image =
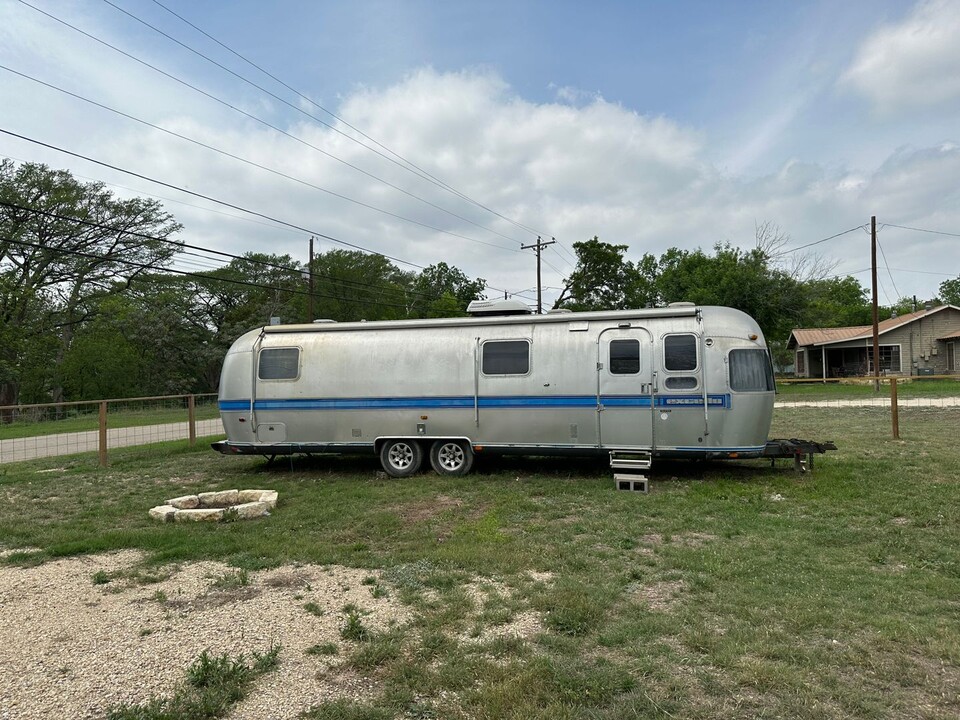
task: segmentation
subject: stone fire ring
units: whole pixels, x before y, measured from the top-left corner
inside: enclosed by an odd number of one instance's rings
[[[217,492],[210,492],[178,497],[169,500],[163,505],[157,506],[149,510],[150,517],[165,522],[217,522],[225,520],[246,519],[268,516],[277,503],[278,493],[272,490],[229,490]]]

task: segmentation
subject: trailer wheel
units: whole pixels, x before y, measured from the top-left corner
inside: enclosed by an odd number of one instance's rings
[[[397,440],[388,440],[383,443],[380,453],[381,465],[388,475],[395,477],[409,477],[418,471],[421,465],[423,457],[423,452],[420,444],[415,441],[401,439]]]
[[[463,441],[449,440],[439,440],[433,443],[430,453],[430,464],[439,475],[457,476],[467,474],[471,470],[474,459],[474,454],[469,444]]]

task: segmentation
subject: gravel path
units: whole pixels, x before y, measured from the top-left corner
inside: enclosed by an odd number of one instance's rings
[[[204,650],[233,656],[268,651],[273,643],[280,643],[279,667],[257,680],[247,699],[235,707],[228,720],[268,720],[292,718],[318,702],[336,698],[363,698],[375,690],[369,681],[335,667],[338,658],[306,655],[306,649],[316,644],[335,642],[344,656],[351,644],[341,639],[342,607],[349,602],[371,612],[362,619],[366,626],[377,631],[408,620],[408,610],[393,597],[375,598],[363,580],[376,573],[334,566],[291,566],[250,573],[248,586],[215,588],[216,579],[238,571],[220,563],[200,562],[162,569],[167,578],[147,584],[136,578],[137,570],[157,576],[158,570],[137,568],[144,556],[135,550],[65,559],[30,568],[0,566],[0,720],[45,720],[51,718],[103,718],[107,709],[118,703],[139,703],[156,696],[167,696],[184,681],[186,668]],[[94,585],[92,576],[99,571],[122,574],[105,584]],[[321,617],[304,609],[308,601],[325,610]]]

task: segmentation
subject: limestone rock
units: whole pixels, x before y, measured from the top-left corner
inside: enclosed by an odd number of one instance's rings
[[[177,508],[169,504],[157,506],[149,510],[149,516],[154,519],[166,522],[172,522],[177,511]]]
[[[178,510],[174,516],[175,522],[218,522],[222,519],[224,512],[223,508],[203,508],[199,509]]]
[[[239,494],[237,489],[224,491],[201,493],[198,495],[200,508],[222,508],[228,506],[237,504]]]
[[[249,502],[235,506],[229,510],[236,512],[237,519],[249,519],[269,515],[269,506],[266,502]]]
[[[171,499],[167,501],[167,504],[177,509],[193,509],[199,507],[200,501],[197,495],[188,495]]]
[[[276,507],[278,496],[278,492],[273,490],[261,491],[261,495],[259,501],[267,504],[272,509]]]

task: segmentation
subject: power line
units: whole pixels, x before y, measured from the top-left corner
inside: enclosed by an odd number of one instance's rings
[[[877,238],[877,245],[880,250],[883,261],[897,297],[897,298],[901,297],[901,296],[891,272],[888,262],[886,258],[885,253],[879,241],[879,238]]]
[[[28,75],[0,64],[1,69],[99,108],[103,109],[151,128],[267,172],[346,201],[400,220],[420,226],[433,231],[496,248],[517,252],[512,248],[480,240],[442,229],[392,212],[322,187],[234,154],[177,132],[168,129],[67,90]]]
[[[141,239],[154,241],[228,258],[256,266],[260,266],[301,275],[309,269],[288,266],[229,253],[170,239],[113,227],[105,224],[39,209],[6,201],[0,199],[0,206],[29,212],[51,218],[75,223],[85,226],[118,233]],[[399,292],[424,298],[430,300],[435,300],[440,296],[392,287],[316,273],[315,277],[340,283],[353,285],[373,290]],[[212,261],[214,258],[181,250],[182,254]]]
[[[95,260],[106,260],[114,263],[118,263],[142,270],[151,270],[162,273],[169,273],[209,281],[225,283],[300,295],[309,296],[309,292],[295,289],[269,285],[236,279],[220,277],[167,268],[150,263],[144,263],[85,252],[77,250],[69,250],[58,248],[57,253]],[[348,298],[313,292],[313,296],[345,302],[360,303],[382,306],[407,309],[406,305],[359,298]],[[23,247],[29,247],[43,250],[52,248],[44,245],[6,237],[0,239],[4,242]]]
[[[509,240],[513,239],[496,231],[446,209],[402,188],[339,157],[285,130],[216,96],[201,89],[196,86],[141,59],[90,33],[84,31],[68,22],[61,19],[34,6],[24,0],[18,0],[23,4],[75,31],[116,52],[208,98],[278,133],[291,139],[364,175],[393,189],[436,209],[448,214],[458,219],[481,228]],[[452,233],[388,212],[363,203],[357,203],[372,209],[376,209],[404,220],[415,223],[436,231],[454,235],[466,239],[471,239]],[[138,119],[94,102],[102,108],[124,115],[139,122],[145,122]],[[490,243],[483,243],[504,249],[512,249]],[[350,199],[341,195],[317,188],[345,199]],[[87,99],[68,92],[82,101]],[[61,90],[54,86],[48,86],[54,89]],[[151,126],[157,129],[164,130],[156,126]],[[284,102],[282,98],[276,98]],[[23,75],[29,79],[33,78]],[[236,159],[240,158],[230,155]]]
[[[863,224],[855,227],[819,240],[786,250],[779,252],[774,256],[777,257],[820,244],[841,236],[845,235],[865,227]]]
[[[506,216],[467,196],[370,136],[277,77],[188,20],[157,0],[152,0],[159,6],[215,43],[296,95],[392,155],[404,164],[398,162],[312,115],[308,116],[352,141],[426,180],[430,181],[466,201],[498,217],[531,234],[547,235]],[[223,67],[206,56],[191,48],[187,48],[219,66]],[[255,87],[260,87],[245,78],[241,78]],[[300,108],[290,105],[299,111],[304,112]],[[241,76],[227,70],[238,77]]]
[[[116,188],[140,195],[184,206],[234,219],[242,222],[254,224],[275,230],[298,235],[303,235],[300,231],[284,227],[279,227],[271,223],[258,221],[238,215],[191,203],[129,187],[115,183],[111,183],[75,172],[70,172],[74,177]],[[0,158],[5,158],[22,164],[32,162],[6,153],[0,153]]]
[[[165,187],[258,217],[298,230],[302,232],[315,235],[336,243],[370,254],[375,255],[422,270],[424,266],[375,251],[302,226],[275,218],[269,215],[221,200],[129,170],[47,143],[1,128],[1,133],[80,159]]]
[[[884,223],[880,227],[890,227],[926,233],[954,237],[960,237],[960,233],[955,233],[932,230],[900,225],[888,223]]]

